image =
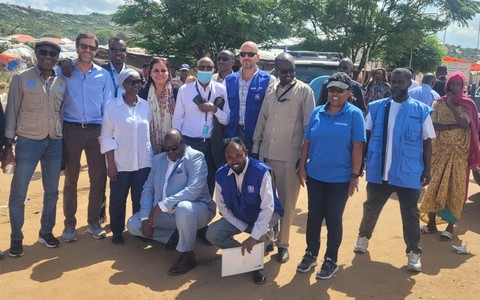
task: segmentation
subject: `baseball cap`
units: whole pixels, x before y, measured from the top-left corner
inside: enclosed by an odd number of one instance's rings
[[[180,68],[179,69],[180,71],[185,70],[187,70],[187,72],[190,68],[188,64],[182,64]]]
[[[346,90],[351,88],[351,80],[349,76],[346,73],[342,72],[337,72],[333,74],[332,74],[330,78],[328,79],[327,88],[333,87],[337,87],[341,89]]]

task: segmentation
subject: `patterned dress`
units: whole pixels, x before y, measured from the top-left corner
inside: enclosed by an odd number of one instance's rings
[[[148,101],[150,109],[150,138],[154,156],[162,152],[163,142],[163,138],[166,132],[167,131],[172,128],[172,117],[174,112],[175,104],[174,96],[173,94],[171,84],[166,83],[159,98],[156,96],[154,84],[151,84],[148,93]]]
[[[463,129],[457,128],[450,130],[436,132],[436,137],[432,142],[432,167],[431,171],[432,177],[424,196],[420,206],[421,220],[428,223],[428,212],[434,212],[444,221],[454,223],[458,221],[461,215],[466,194],[466,178],[468,170],[467,163],[471,138],[470,128]],[[456,123],[454,116],[444,101],[435,101],[433,107],[432,122],[447,125]],[[469,118],[461,106],[455,107],[463,117],[468,119]]]

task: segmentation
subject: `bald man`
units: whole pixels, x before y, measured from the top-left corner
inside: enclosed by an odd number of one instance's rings
[[[216,168],[211,151],[211,139],[215,116],[220,124],[227,125],[230,119],[230,109],[225,86],[212,80],[214,65],[213,61],[207,57],[202,57],[197,64],[197,80],[181,86],[178,92],[175,109],[172,121],[173,127],[179,130],[183,136],[186,144],[203,153],[208,167],[208,175],[207,179],[210,195],[213,195],[215,183],[215,177]],[[223,100],[224,104],[222,110],[217,105]]]
[[[257,63],[260,58],[257,44],[251,41],[244,42],[240,49],[240,58],[241,68],[239,71],[227,76],[225,80],[231,110],[230,113],[230,122],[226,129],[226,137],[240,137],[245,143],[248,153],[252,153],[253,137],[259,113],[268,88],[272,87],[276,80],[274,77],[258,68]]]
[[[367,107],[365,102],[364,95],[362,89],[362,85],[355,80],[351,79],[352,92],[354,98],[352,103],[360,109],[361,109],[365,116],[367,112]],[[354,68],[354,64],[351,59],[347,58],[343,58],[339,63],[337,69],[339,72],[343,72],[347,74],[352,78]],[[326,103],[328,94],[327,89],[327,81],[324,81],[321,88],[320,96],[317,102],[317,105],[322,105]]]
[[[431,73],[426,73],[423,77],[421,86],[409,90],[409,95],[414,99],[424,103],[429,106],[432,107],[434,100],[440,98],[440,96],[433,88],[434,84],[435,86],[436,79],[435,75]]]

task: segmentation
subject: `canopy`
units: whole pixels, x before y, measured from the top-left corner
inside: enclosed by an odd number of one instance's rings
[[[28,35],[18,34],[14,34],[16,35],[11,35],[7,37],[7,40],[15,40],[20,43],[24,43],[28,42],[31,43],[35,43],[36,39]]]
[[[5,52],[4,52],[0,54],[0,65],[1,65],[9,71],[11,71],[15,69],[22,60],[21,56],[16,54]]]

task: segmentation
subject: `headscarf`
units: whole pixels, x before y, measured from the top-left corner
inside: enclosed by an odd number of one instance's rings
[[[453,102],[458,105],[462,107],[468,116],[470,120],[471,141],[470,146],[468,160],[468,167],[471,168],[475,167],[480,166],[480,150],[479,139],[478,135],[480,128],[480,123],[478,115],[478,111],[474,101],[468,97],[463,93],[457,95],[453,95]],[[446,81],[445,86],[445,91],[446,93],[450,92],[450,84],[452,80],[460,80],[463,87],[465,83],[465,75],[459,71],[455,71],[449,75]],[[446,101],[447,95],[446,95],[436,100],[438,101]]]
[[[123,84],[127,78],[128,78],[133,75],[137,75],[140,76],[138,72],[134,69],[130,68],[127,68],[122,71],[119,76],[119,91],[118,95],[122,95],[125,94],[125,89],[123,88]]]

